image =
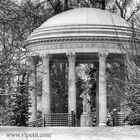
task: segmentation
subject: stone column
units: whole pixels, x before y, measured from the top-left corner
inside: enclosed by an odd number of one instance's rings
[[[72,53],[72,52],[68,54],[69,69],[68,74],[68,111],[70,114],[73,109],[74,113],[76,113],[76,79],[75,64],[75,53]]]
[[[127,67],[128,69],[127,64],[129,64],[130,60],[126,58],[128,57],[125,55],[124,56],[124,60],[122,60],[123,65],[122,63],[121,66],[122,75],[121,80],[125,82],[121,84],[123,85],[121,86],[125,89],[123,90],[122,90],[120,102],[120,112],[122,113],[126,113],[127,109],[127,105],[126,107],[127,101],[126,99],[127,95],[128,90],[129,91],[127,83],[128,83],[127,79],[128,80],[127,78],[129,78],[128,75],[128,71]]]
[[[50,107],[51,109],[50,102],[51,104],[50,97],[50,56],[51,55],[47,54],[42,56],[43,68],[42,84],[42,117],[44,117],[44,114],[49,114],[51,111]]]
[[[38,58],[35,56],[31,56],[33,57],[29,57],[30,62],[31,66],[31,70],[30,81],[30,86],[29,90],[31,101],[30,100],[31,104],[31,107],[30,105],[29,111],[31,114],[29,120],[29,121],[33,121],[37,119],[37,87],[36,89],[37,85],[37,75],[36,68],[37,68],[36,66],[38,62]]]
[[[99,72],[97,70],[96,75],[96,126],[100,125],[99,124]],[[98,70],[99,70],[99,69],[98,68]]]
[[[106,126],[107,114],[107,102],[106,87],[106,61],[107,53],[106,53],[102,52],[104,53],[99,53],[99,126]]]

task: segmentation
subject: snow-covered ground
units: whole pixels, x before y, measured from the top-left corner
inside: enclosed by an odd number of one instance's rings
[[[5,127],[1,126],[0,129],[0,140],[140,140],[140,126],[133,126],[115,127],[73,127],[42,127],[36,128],[26,127]]]

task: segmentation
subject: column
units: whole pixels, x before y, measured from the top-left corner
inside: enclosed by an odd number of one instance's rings
[[[42,56],[43,68],[42,84],[42,117],[44,117],[44,114],[49,114],[51,112],[50,105],[51,101],[50,100],[50,56],[51,55],[47,54]]]
[[[106,87],[106,61],[107,53],[106,53],[102,52],[104,53],[99,53],[99,126],[106,126],[107,114],[107,102]]]
[[[121,80],[125,82],[124,83],[123,82],[121,86],[125,89],[122,90],[120,102],[120,112],[125,113],[126,113],[127,109],[126,102],[127,104],[126,96],[127,98],[127,92],[129,91],[127,83],[129,83],[129,81],[126,81],[129,79],[128,75],[129,77],[128,72],[128,68],[127,70],[130,61],[127,56],[128,55],[124,55],[124,60],[121,62],[124,64],[121,64],[121,70],[122,72],[121,76]],[[131,69],[130,71],[132,72]]]
[[[72,52],[68,54],[69,69],[68,74],[68,111],[70,114],[73,109],[74,113],[76,113],[76,79],[75,64],[75,53],[72,53]]]
[[[97,65],[98,69],[96,73],[96,126],[100,125],[99,124],[99,65],[98,67]]]
[[[121,93],[125,95],[122,95],[122,97],[120,101],[121,102],[120,106],[121,104],[121,108],[120,111],[123,113],[127,114],[129,111],[127,108],[127,97],[129,94],[131,86],[129,85],[131,81],[131,80],[136,79],[138,79],[137,74],[138,70],[136,64],[132,59],[130,54],[128,53],[124,55],[124,69],[122,69],[123,74],[122,78],[123,78],[125,79],[120,79],[124,81],[124,92]]]
[[[35,56],[31,56],[33,57],[29,57],[29,58],[31,65],[31,69],[30,82],[30,86],[29,90],[31,101],[30,100],[31,104],[31,107],[30,105],[29,111],[31,114],[29,120],[29,121],[33,121],[37,119],[37,87],[36,89],[37,85],[37,75],[36,68],[37,68],[36,66],[38,62],[38,58]]]

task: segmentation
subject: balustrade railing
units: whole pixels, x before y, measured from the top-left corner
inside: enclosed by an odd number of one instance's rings
[[[29,122],[28,126],[31,127],[40,127],[44,126],[44,118],[41,118],[34,121],[30,122]]]
[[[41,118],[31,122],[30,121],[28,126],[31,127],[39,127],[54,126],[75,126],[76,124],[75,122],[76,118],[75,120],[75,115],[73,111],[72,110],[71,114],[67,113],[55,113],[45,114],[44,117],[45,118]]]

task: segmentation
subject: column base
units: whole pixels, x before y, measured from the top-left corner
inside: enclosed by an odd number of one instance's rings
[[[92,113],[90,114],[86,113],[82,113],[81,115],[80,122],[80,126],[83,127],[92,127],[93,125],[93,114]]]
[[[100,127],[104,127],[108,125],[105,123],[99,123],[98,126]]]

